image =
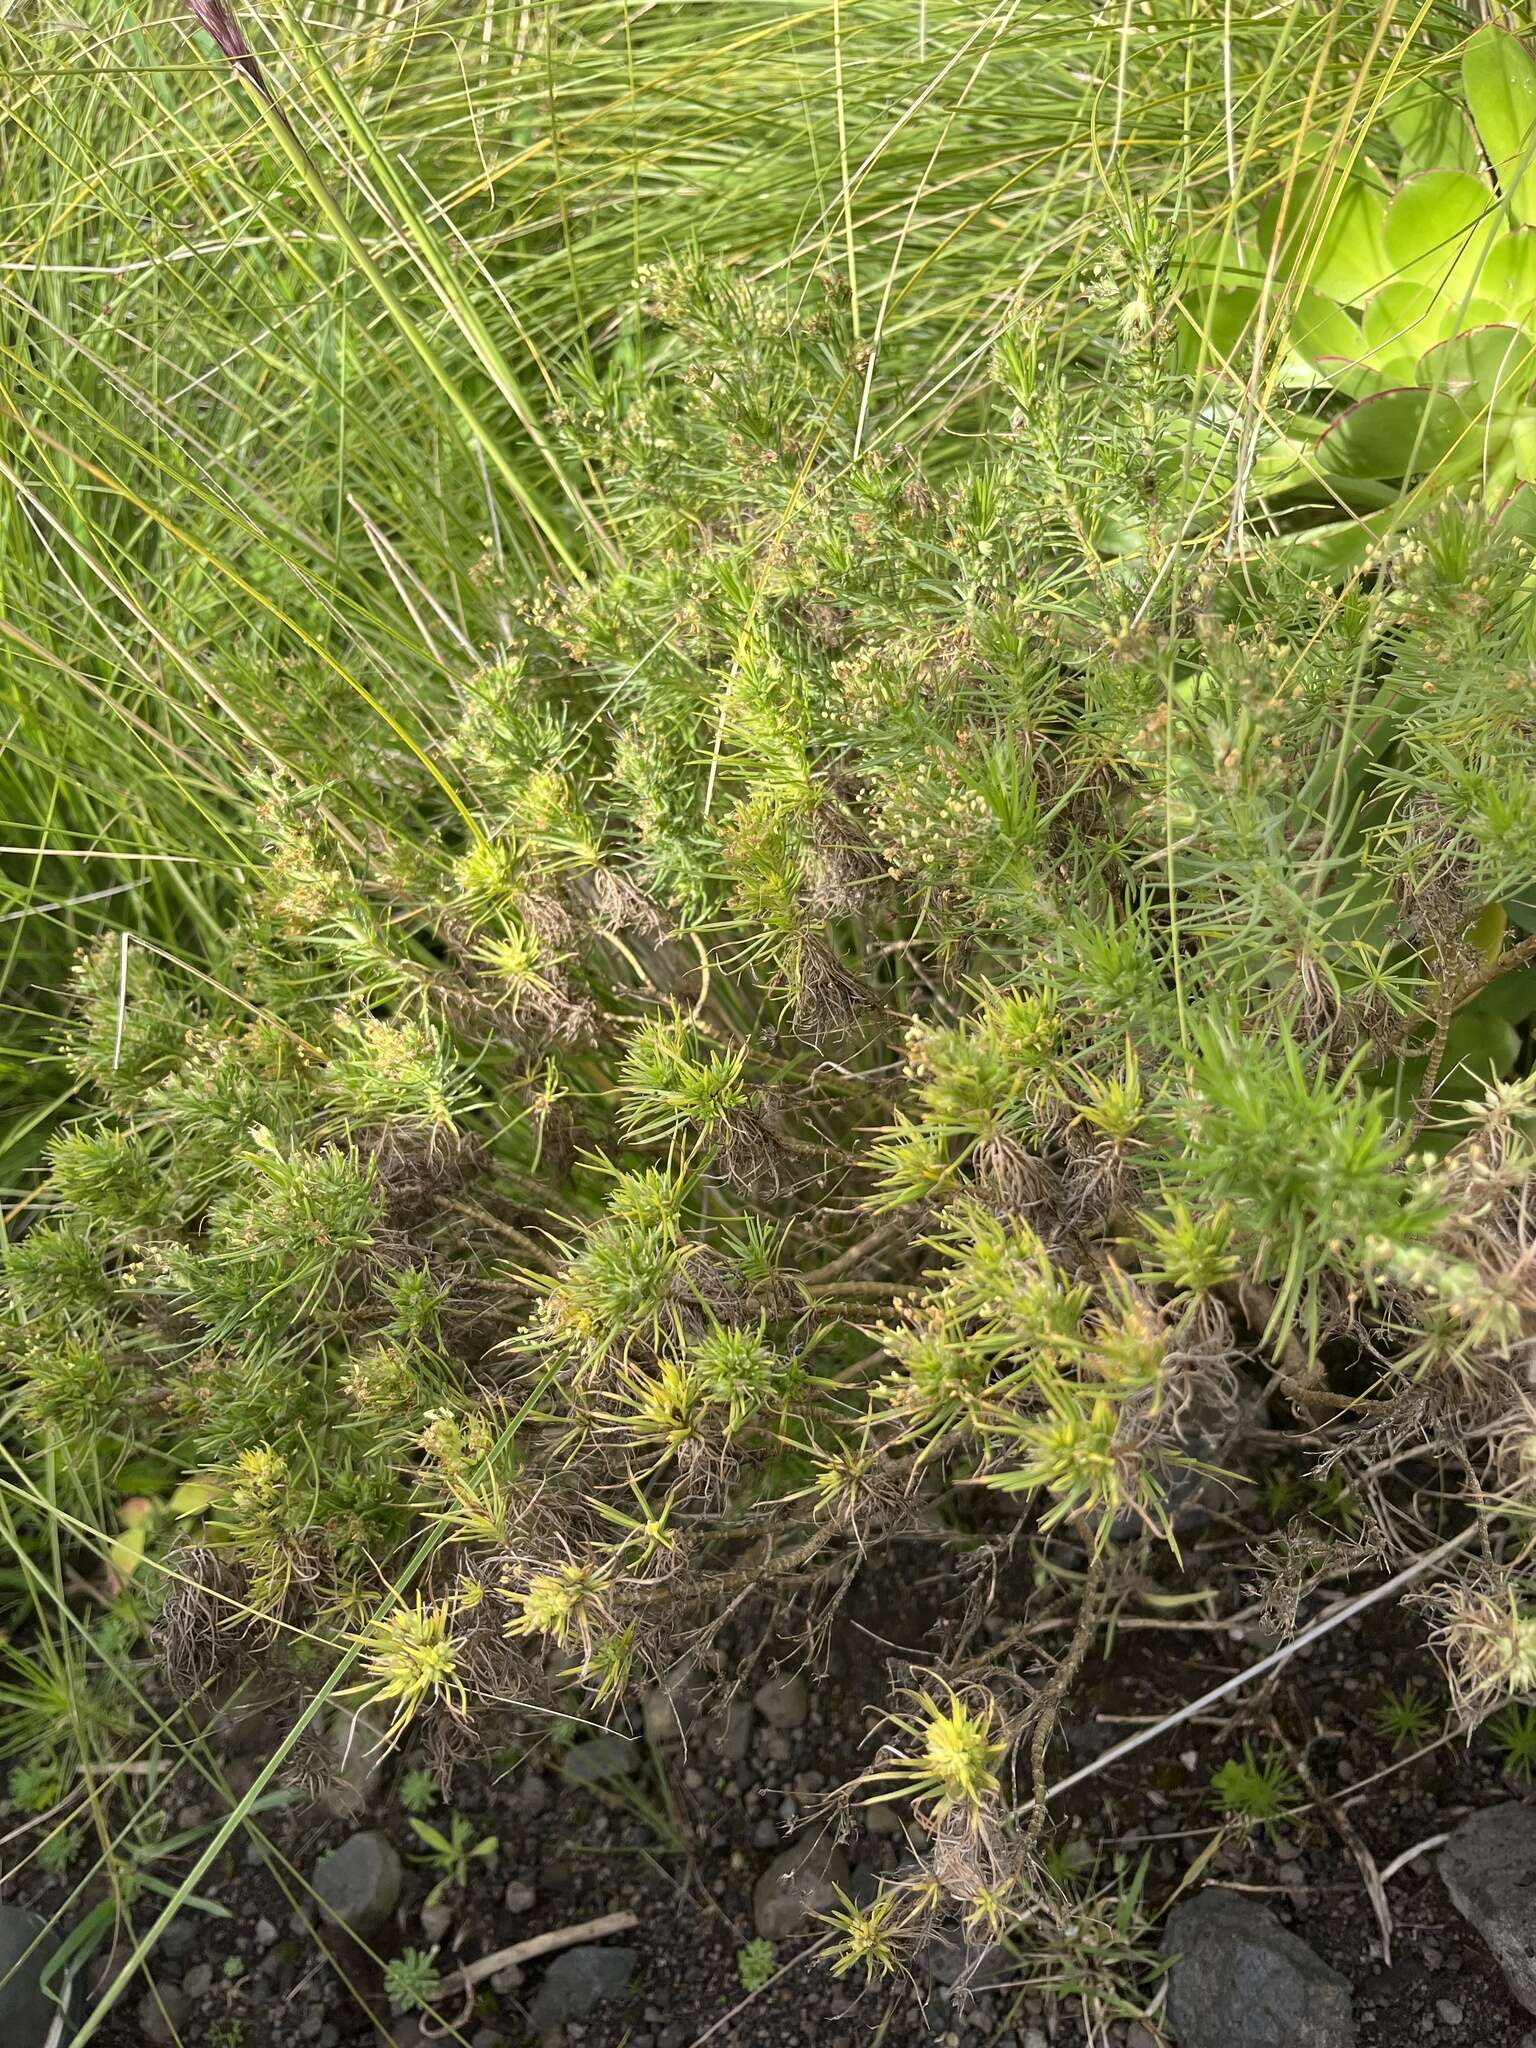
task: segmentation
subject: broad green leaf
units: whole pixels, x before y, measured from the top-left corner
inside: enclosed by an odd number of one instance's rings
[[[1361,567],[1372,544],[1379,537],[1386,515],[1380,514],[1334,521],[1281,536],[1273,545],[1303,573],[1320,581],[1343,582]]]
[[[1497,958],[1507,926],[1507,917],[1502,903],[1493,902],[1486,905],[1469,923],[1463,935],[1464,942],[1480,954],[1486,962],[1490,963]]]
[[[1523,315],[1536,305],[1536,229],[1523,227],[1510,230],[1498,236],[1488,250],[1478,281],[1479,297],[1499,304],[1506,317]]]
[[[1372,479],[1393,479],[1428,470],[1444,459],[1466,430],[1466,420],[1454,400],[1442,392],[1410,387],[1390,390],[1361,400],[1339,415],[1316,445],[1315,460],[1324,474]]]
[[[1428,349],[1417,365],[1416,383],[1453,395],[1474,411],[1490,406],[1512,407],[1527,394],[1536,368],[1536,340],[1519,328],[1495,324],[1459,334]]]
[[[219,1498],[222,1490],[218,1482],[205,1476],[186,1480],[179,1484],[171,1494],[169,1504],[173,1512],[179,1516],[201,1514]]]
[[[1252,229],[1241,240],[1228,223],[1204,227],[1191,241],[1187,262],[1189,276],[1204,282],[1225,285],[1263,282],[1264,268]]]
[[[1364,354],[1364,342],[1359,324],[1336,302],[1316,291],[1303,290],[1291,320],[1290,338],[1294,347],[1306,360],[1315,364],[1322,358],[1345,361],[1359,361]]]
[[[1417,382],[1416,366],[1424,351],[1468,328],[1504,324],[1503,308],[1479,295],[1464,304],[1447,294],[1437,294],[1426,284],[1406,282],[1384,286],[1366,307],[1361,325],[1367,346],[1366,362],[1396,382]]]
[[[1319,375],[1336,388],[1358,398],[1384,387],[1366,360],[1365,342],[1358,323],[1338,304],[1318,292],[1304,290],[1292,316],[1289,338],[1296,375],[1288,381],[1313,381]]]
[[[1460,1012],[1453,1021],[1447,1039],[1444,1063],[1436,1090],[1436,1100],[1459,1101],[1477,1093],[1487,1081],[1506,1075],[1518,1060],[1521,1042],[1517,1029],[1509,1020],[1479,1003]]]
[[[141,1522],[125,1528],[111,1543],[108,1549],[107,1560],[111,1571],[120,1582],[126,1583],[134,1574],[143,1560],[147,1537],[147,1527]]]
[[[1505,439],[1514,475],[1528,484],[1536,484],[1536,412],[1522,409],[1511,416],[1504,425]]]
[[[1387,116],[1387,125],[1400,150],[1404,178],[1425,170],[1445,168],[1476,172],[1480,167],[1479,148],[1460,105],[1445,93],[1428,84],[1415,84],[1398,94]]]
[[[1339,392],[1353,399],[1359,399],[1374,395],[1409,381],[1413,371],[1410,363],[1402,374],[1386,376],[1362,360],[1358,352],[1347,356],[1319,356],[1311,367],[1317,375]]]
[[[1536,488],[1526,480],[1516,485],[1498,508],[1495,521],[1501,531],[1509,533],[1536,547]]]
[[[1479,1096],[1488,1083],[1509,1073],[1518,1058],[1522,1040],[1514,1024],[1479,1002],[1460,1011],[1450,1025],[1433,1096],[1433,1123],[1420,1142],[1436,1150],[1446,1141],[1445,1124],[1463,1121],[1455,1114],[1462,1104]],[[1407,1116],[1427,1075],[1427,1059],[1423,1053],[1390,1062],[1378,1075],[1379,1084],[1390,1093],[1395,1115]]]
[[[1420,281],[1453,298],[1468,296],[1475,290],[1482,261],[1498,231],[1497,199],[1483,180],[1462,171],[1435,170],[1418,175],[1402,187],[1389,207],[1385,224],[1385,244],[1395,280]]]
[[[1526,967],[1503,974],[1477,997],[1477,1009],[1499,1016],[1514,1024],[1522,1023],[1536,1013],[1536,967]],[[1500,912],[1507,912],[1508,906],[1498,905]],[[1510,918],[1506,915],[1506,929]]]
[[[1516,219],[1528,225],[1536,221],[1536,180],[1528,175],[1536,116],[1536,65],[1519,38],[1489,23],[1469,41],[1462,59],[1463,88],[1479,135],[1500,186]]]
[[[1287,193],[1275,193],[1262,213],[1258,231],[1260,247],[1282,273],[1345,305],[1358,303],[1391,273],[1383,235],[1387,198],[1382,188],[1362,173],[1301,172]]]
[[[1450,314],[1447,302],[1423,283],[1400,281],[1384,285],[1366,305],[1362,318],[1362,329],[1368,363],[1400,382],[1412,381],[1413,366],[1426,348],[1447,337],[1445,323]]]
[[[1181,368],[1193,375],[1202,368],[1210,374],[1229,368],[1246,372],[1247,362],[1234,360],[1255,316],[1260,293],[1251,286],[1221,287],[1202,300],[1195,300],[1180,320],[1179,357]]]

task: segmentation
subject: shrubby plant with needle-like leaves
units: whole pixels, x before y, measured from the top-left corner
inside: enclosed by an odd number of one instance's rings
[[[1307,1433],[1326,1422],[1335,1478],[1409,1438],[1482,1445],[1464,1505],[1501,1530],[1536,1469],[1524,1364],[1532,1314],[1534,662],[1530,551],[1486,499],[1444,496],[1337,591],[1256,530],[1228,547],[1233,457],[1191,513],[1175,273],[1165,240],[1133,219],[1076,307],[1071,361],[1046,332],[1011,332],[959,433],[921,460],[863,434],[859,342],[836,284],[807,303],[705,267],[654,276],[624,352],[590,376],[556,423],[571,458],[602,478],[624,564],[553,585],[516,611],[504,648],[462,674],[434,795],[381,782],[378,819],[359,831],[317,786],[273,782],[227,955],[199,978],[131,943],[81,958],[70,1052],[82,1114],[56,1137],[32,1228],[6,1252],[6,1354],[33,1443],[100,1474],[135,1464],[164,1670],[190,1692],[262,1665],[301,1707],[340,1662],[346,1702],[447,1769],[501,1709],[613,1711],[636,1686],[708,1655],[749,1601],[773,1598],[813,1649],[860,1563],[904,1543],[1032,1544],[1076,1589],[1066,1654],[1020,1669],[1006,1642],[913,1682],[858,1798],[910,1798],[914,1867],[841,1921],[848,1962],[890,1968],[945,1915],[980,1943],[1058,1910],[1041,1854],[1050,1730],[1115,1595],[1182,1557],[1181,1515],[1249,1392]],[[1470,1715],[1532,1687],[1532,1596],[1508,1546],[1438,1617]],[[1379,1489],[1378,1557],[1419,1539]]]

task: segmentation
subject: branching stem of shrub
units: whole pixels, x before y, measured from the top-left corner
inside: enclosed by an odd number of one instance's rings
[[[560,1262],[538,1245],[536,1241],[518,1228],[505,1222],[474,1202],[458,1197],[445,1199],[441,1205],[449,1211],[463,1216],[515,1246],[546,1273],[555,1274],[560,1271]]]
[[[1102,1555],[1090,1564],[1074,1629],[1065,1654],[1038,1697],[1036,1719],[1031,1733],[1030,1764],[1032,1791],[1031,1814],[1024,1845],[1026,1856],[1034,1852],[1047,1819],[1046,1755],[1062,1704],[1090,1650],[1101,1610],[1106,1571]]]
[[[894,1239],[904,1234],[907,1226],[900,1216],[886,1219],[875,1229],[839,1254],[826,1264],[800,1276],[802,1284],[808,1287],[817,1287],[839,1279],[866,1258],[872,1257]]]
[[[1536,960],[1536,933],[1533,933],[1465,979],[1452,991],[1445,993],[1442,986],[1434,1033],[1414,1107],[1409,1136],[1417,1136],[1428,1117],[1438,1083],[1450,1030],[1455,1014],[1478,993],[1505,974]]]

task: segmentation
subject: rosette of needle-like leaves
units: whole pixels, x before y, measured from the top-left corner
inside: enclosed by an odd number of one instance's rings
[[[891,1733],[872,1765],[842,1795],[865,1805],[899,1799],[913,1802],[908,1844],[916,1853],[916,1870],[882,1880],[872,1901],[845,1901],[828,1919],[838,1935],[833,1968],[840,1974],[861,1966],[870,1977],[888,1974],[947,1918],[958,1924],[974,1958],[1018,1920],[1026,1905],[1023,1877],[1030,1857],[1010,1814],[1004,1772],[1016,1733],[994,1696],[981,1687],[960,1689],[934,1678],[886,1716]]]
[[[1189,274],[1185,356],[1191,366],[1249,387],[1272,356],[1275,428],[1259,448],[1253,488],[1277,514],[1309,513],[1299,545],[1306,560],[1330,574],[1357,566],[1381,535],[1403,531],[1448,492],[1478,492],[1524,533],[1536,532],[1536,96],[1536,62],[1516,35],[1490,23],[1469,40],[1462,55],[1459,96],[1430,81],[1400,92],[1382,122],[1352,143],[1290,166],[1253,221],[1201,243]],[[1317,507],[1336,515],[1318,524]]]
[[[863,1783],[883,1788],[869,1793],[866,1804],[882,1800],[912,1800],[938,1820],[957,1811],[975,1820],[1001,1791],[1001,1770],[1012,1742],[995,1700],[983,1694],[968,1698],[945,1686],[910,1695],[910,1712],[892,1712],[887,1719],[897,1738],[887,1747],[883,1762],[870,1771]]]

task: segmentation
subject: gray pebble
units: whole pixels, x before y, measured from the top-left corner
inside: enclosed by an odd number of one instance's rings
[[[753,1695],[754,1704],[770,1727],[777,1729],[796,1729],[805,1722],[809,1711],[809,1693],[807,1683],[802,1673],[789,1676],[776,1676],[759,1687]]]

